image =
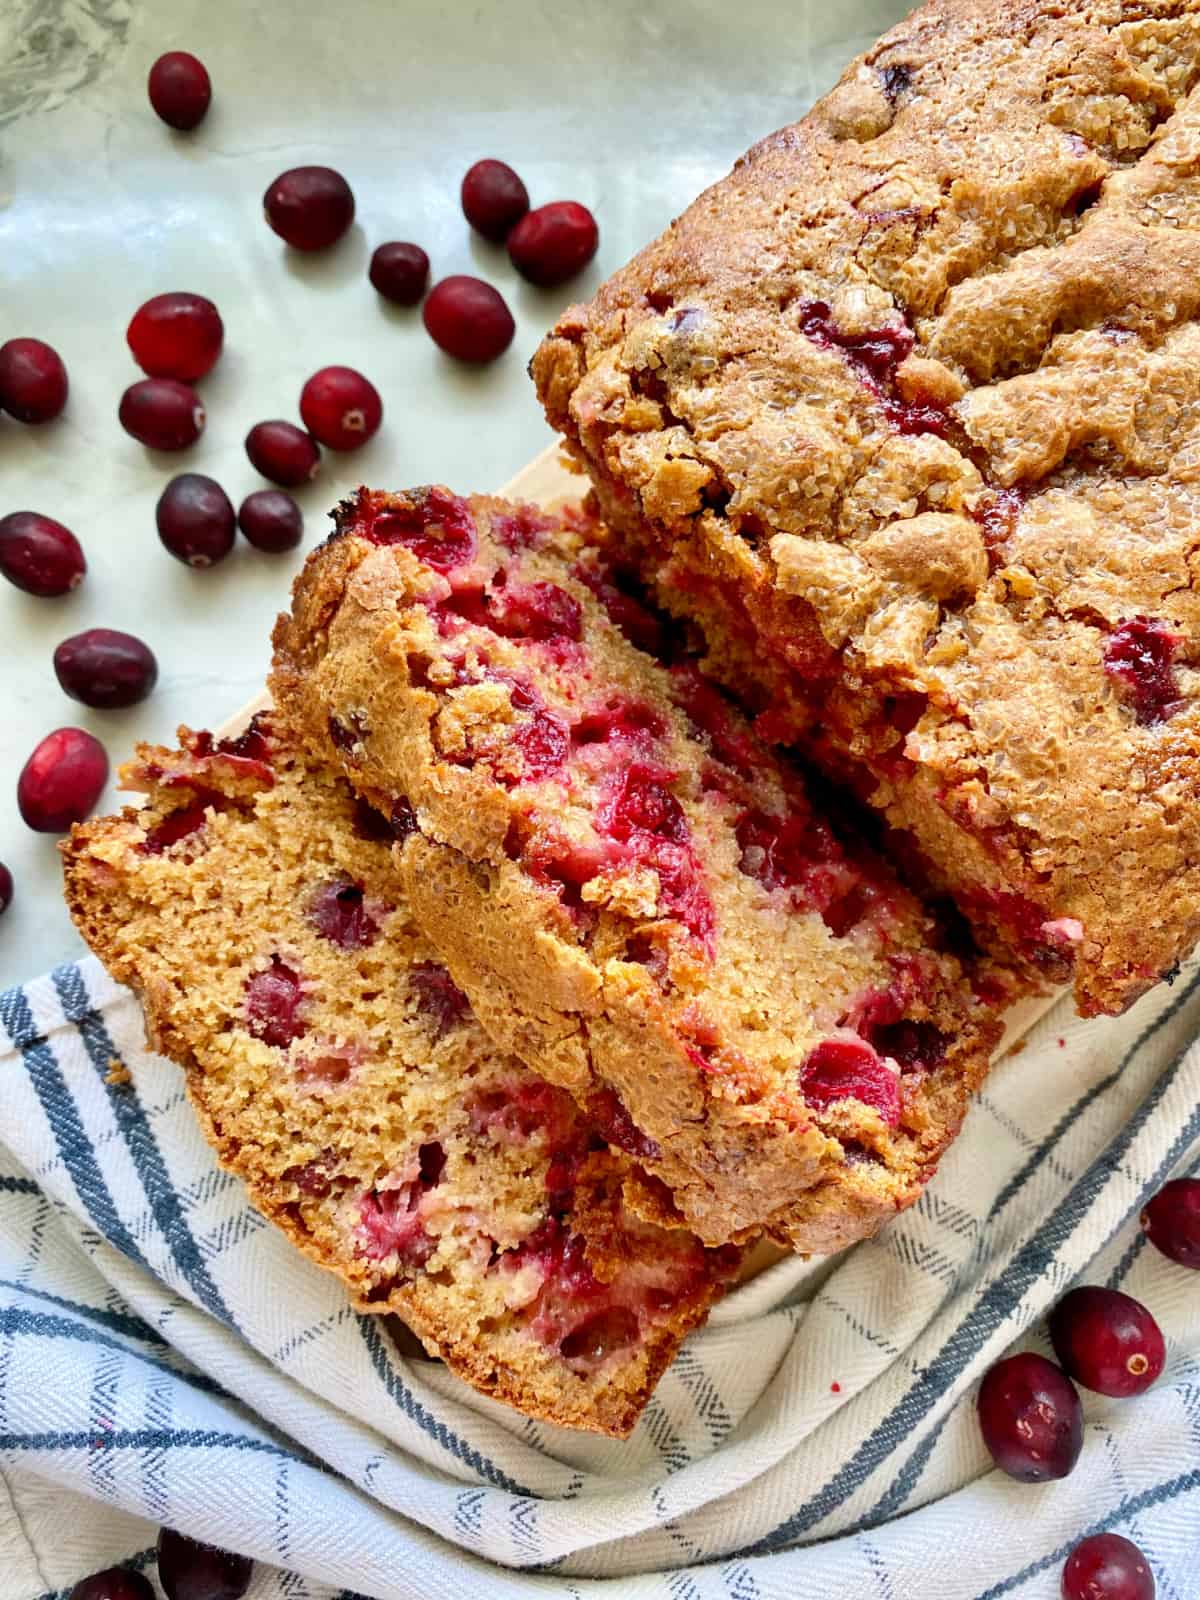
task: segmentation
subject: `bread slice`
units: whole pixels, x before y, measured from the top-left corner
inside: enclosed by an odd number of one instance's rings
[[[435,488],[390,495],[363,491],[338,511],[338,533],[310,558],[277,629],[272,691],[322,760],[337,760],[365,799],[404,822],[398,856],[414,913],[491,1035],[592,1113],[599,1104],[708,1245],[766,1230],[795,1250],[829,1251],[868,1234],[916,1197],[961,1120],[997,1032],[993,1007],[973,990],[935,923],[837,813],[824,814],[797,770],[765,748],[654,615],[616,585],[598,547],[603,535],[570,510],[558,516]]]
[[[628,1434],[685,1334],[702,1321],[737,1265],[737,1251],[708,1251],[686,1230],[654,1226],[633,1212],[628,1197],[648,1187],[612,1118],[589,1119],[566,1094],[492,1046],[438,956],[415,928],[393,858],[390,822],[359,802],[339,773],[307,759],[279,716],[269,712],[238,739],[219,741],[181,729],[179,750],[143,747],[123,779],[147,795],[145,805],[77,826],[64,846],[67,900],[80,931],[114,976],[139,992],[152,1044],[183,1067],[196,1114],[223,1164],[242,1179],[255,1206],[313,1260],[342,1279],[360,1311],[397,1314],[464,1381],[536,1418],[618,1436]]]

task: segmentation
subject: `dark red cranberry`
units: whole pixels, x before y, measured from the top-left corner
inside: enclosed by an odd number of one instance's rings
[[[1160,1376],[1165,1360],[1165,1343],[1157,1322],[1143,1304],[1119,1291],[1099,1286],[1083,1286],[1070,1291],[1055,1307],[1048,1318],[1051,1341],[1059,1361],[1070,1377],[1086,1388],[1113,1398],[1144,1393]]]
[[[300,487],[317,476],[321,460],[320,450],[315,440],[304,430],[284,420],[273,420],[256,424],[246,436],[245,447],[247,455],[255,469],[271,481],[285,488]]]
[[[475,524],[466,501],[435,487],[402,503],[386,507],[374,517],[366,531],[367,537],[379,544],[402,544],[411,549],[418,559],[443,573],[473,560],[477,546]]]
[[[223,345],[224,327],[216,306],[211,300],[191,292],[171,292],[158,295],[145,302],[134,315],[127,330],[127,342],[137,364],[149,377],[174,379],[190,384],[207,374],[219,358]]]
[[[1146,1558],[1137,1545],[1116,1533],[1104,1532],[1085,1539],[1074,1548],[1064,1565],[1061,1585],[1063,1600],[1155,1600],[1156,1584]]]
[[[604,607],[611,621],[634,645],[652,655],[658,655],[663,641],[664,630],[661,622],[640,599],[623,589],[617,574],[592,561],[584,561],[576,567],[575,574],[591,591]]]
[[[1151,1243],[1167,1257],[1183,1266],[1200,1270],[1200,1179],[1182,1178],[1167,1183],[1150,1201],[1141,1214],[1141,1226]]]
[[[14,891],[14,882],[10,869],[4,864],[0,862],[0,915],[4,912],[12,902]]]
[[[290,495],[281,490],[262,490],[251,493],[244,499],[238,513],[238,526],[250,544],[259,550],[270,553],[280,553],[299,545],[303,535],[303,517],[299,506]]]
[[[640,1337],[640,1327],[636,1313],[629,1308],[614,1306],[595,1313],[563,1338],[559,1345],[560,1353],[569,1364],[586,1369],[593,1368],[618,1351],[630,1348]]]
[[[343,949],[369,948],[379,934],[379,923],[365,905],[363,888],[342,877],[320,885],[312,895],[307,908],[308,919],[322,936]]]
[[[595,255],[599,240],[597,225],[591,211],[577,202],[561,201],[547,204],[527,213],[508,234],[507,243],[509,255],[515,267],[527,280],[539,286],[550,287],[560,284],[577,274]]]
[[[155,1600],[153,1587],[144,1575],[121,1567],[111,1567],[88,1577],[77,1584],[70,1592],[69,1600]]]
[[[455,984],[446,968],[439,963],[431,961],[414,962],[409,970],[408,982],[419,1009],[431,1021],[434,1039],[438,1040],[462,1024],[469,1014],[469,1003],[467,998]]]
[[[640,1159],[655,1160],[662,1155],[661,1149],[657,1142],[638,1128],[626,1106],[612,1089],[605,1087],[591,1095],[587,1102],[586,1110],[601,1136],[609,1144],[622,1149]]]
[[[193,444],[205,429],[206,413],[198,394],[188,385],[173,379],[148,379],[135,382],[122,395],[119,408],[119,421],[127,433],[147,447],[165,451],[183,450]]]
[[[81,546],[73,533],[59,522],[35,512],[19,511],[0,518],[0,573],[17,587],[30,594],[42,597],[60,596],[76,588],[86,573],[86,562]]]
[[[41,424],[57,418],[65,407],[69,385],[65,366],[56,351],[43,341],[33,338],[12,338],[0,346],[0,408],[25,424]]]
[[[1026,1352],[1001,1360],[989,1369],[982,1382],[977,1401],[979,1419],[984,1441],[997,1466],[1014,1478],[1028,1483],[1066,1477],[1076,1464],[1083,1442],[1082,1408],[1076,1389],[1059,1367],[1038,1354]]]
[[[149,99],[153,109],[162,121],[178,131],[190,131],[202,121],[208,110],[212,95],[211,81],[204,65],[196,56],[184,51],[171,51],[159,57],[150,70],[148,82]]]
[[[171,1529],[160,1530],[157,1548],[159,1580],[168,1600],[241,1600],[249,1587],[253,1573],[253,1562],[248,1558],[192,1539]]]
[[[352,451],[363,445],[376,433],[382,420],[383,406],[378,391],[363,375],[348,367],[331,366],[319,370],[304,385],[300,399],[300,412],[306,428],[322,444],[337,451]]]
[[[1104,654],[1104,671],[1128,692],[1138,723],[1148,725],[1167,719],[1182,703],[1172,665],[1182,637],[1161,620],[1142,616],[1121,623],[1108,638]]]
[[[816,1109],[824,1109],[836,1100],[850,1098],[877,1108],[888,1127],[898,1126],[900,1107],[898,1074],[887,1065],[872,1046],[864,1041],[847,1038],[831,1038],[820,1042],[809,1054],[800,1071],[801,1086],[806,1101]]]
[[[201,800],[168,814],[148,831],[141,847],[147,854],[161,854],[181,840],[195,834],[205,825],[210,802]]]
[[[67,695],[93,708],[104,709],[123,708],[140,702],[151,692],[157,680],[158,670],[155,656],[142,641],[128,633],[102,628],[94,628],[70,637],[59,644],[53,655],[54,671],[61,687]]]
[[[504,586],[487,595],[480,588],[465,588],[455,593],[439,607],[440,613],[456,615],[508,638],[547,642],[559,640],[578,642],[582,631],[582,613],[578,601],[560,586],[546,581],[537,581],[531,584]]]
[[[307,1026],[301,1017],[303,997],[299,975],[276,955],[266,969],[255,973],[248,979],[245,987],[247,1024],[249,1031],[268,1045],[283,1048],[304,1034]]]
[[[504,162],[485,158],[475,163],[464,176],[461,187],[461,202],[465,218],[475,230],[494,242],[503,242],[512,228],[529,211],[529,196],[525,185],[516,172]]]
[[[688,838],[688,825],[682,806],[666,784],[670,775],[654,764],[633,762],[619,775],[613,792],[600,808],[597,815],[598,824],[618,841],[625,842],[636,832],[646,832],[680,843]]]
[[[532,707],[530,720],[513,734],[513,743],[522,754],[524,770],[522,779],[527,782],[537,782],[549,777],[560,769],[569,752],[570,744],[569,730],[560,720],[540,706]]]
[[[509,347],[515,332],[515,323],[507,304],[496,289],[482,280],[468,275],[453,275],[440,281],[427,297],[423,310],[424,325],[434,342],[449,355],[463,362],[482,364],[496,359]]]
[[[236,521],[232,505],[224,491],[216,481],[202,474],[184,473],[171,479],[159,499],[156,509],[156,521],[161,542],[178,559],[196,568],[208,567],[225,558],[235,543]]]
[[[372,254],[369,270],[369,281],[385,299],[402,306],[414,306],[421,300],[427,287],[430,265],[428,254],[414,242],[392,241],[379,245]]]
[[[52,732],[38,744],[23,767],[18,780],[17,797],[20,814],[28,826],[38,832],[61,834],[92,811],[104,787],[108,774],[108,759],[103,746],[89,733],[76,727],[65,727]]]
[[[324,250],[341,238],[355,219],[355,200],[349,185],[340,173],[326,166],[303,166],[286,171],[276,178],[265,192],[263,203],[267,221],[272,230],[294,248],[306,252]]]

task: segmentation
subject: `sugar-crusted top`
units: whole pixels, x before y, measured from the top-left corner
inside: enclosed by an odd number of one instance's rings
[[[852,683],[858,703],[839,706],[841,746],[861,745],[883,697],[898,690],[926,697],[903,754],[924,774],[914,806],[943,806],[958,826],[1008,852],[1006,871],[1049,919],[1081,924],[1080,995],[1091,1008],[1119,1006],[1191,944],[1200,926],[1198,778],[1200,609],[1196,460],[1200,458],[1200,187],[1200,14],[1192,0],[1091,0],[1065,7],[1047,0],[931,0],[869,50],[803,121],[764,140],[585,306],[569,309],[534,358],[534,375],[551,421],[577,443],[615,523],[642,521],[689,545],[682,558],[746,595],[759,638],[823,706],[829,683]]]

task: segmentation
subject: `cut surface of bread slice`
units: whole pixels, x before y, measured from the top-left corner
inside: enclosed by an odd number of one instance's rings
[[[360,794],[394,820],[403,838],[397,852],[414,912],[491,1035],[588,1109],[602,1102],[626,1131],[626,1143],[667,1186],[688,1224],[712,1245],[764,1228],[795,1250],[829,1251],[870,1233],[917,1196],[958,1127],[998,1031],[992,1004],[973,989],[934,920],[840,819],[823,813],[798,770],[762,746],[729,702],[704,680],[664,622],[613,580],[596,527],[572,509],[557,515],[432,488],[391,495],[364,491],[338,511],[339,532],[310,558],[277,631],[272,691],[321,759],[338,760]]]
[[[82,934],[113,974],[139,992],[153,1045],[182,1066],[200,1122],[223,1163],[245,1181],[253,1204],[311,1258],[343,1279],[360,1310],[396,1314],[467,1383],[540,1419],[620,1436],[629,1432],[686,1332],[700,1323],[737,1266],[737,1250],[706,1251],[691,1233],[642,1220],[629,1201],[646,1191],[667,1220],[671,1211],[620,1145],[626,1131],[599,1102],[591,1119],[566,1094],[490,1044],[441,960],[415,928],[392,855],[393,831],[333,770],[307,760],[277,714],[266,713],[238,738],[223,741],[182,730],[179,750],[144,747],[123,777],[147,797],[143,806],[78,826],[64,845],[67,899]]]

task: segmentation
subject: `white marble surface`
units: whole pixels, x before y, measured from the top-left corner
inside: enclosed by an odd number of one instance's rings
[[[60,422],[32,430],[0,418],[0,512],[35,508],[65,521],[82,539],[91,568],[83,588],[64,600],[34,600],[0,581],[3,693],[0,723],[0,855],[17,878],[16,901],[0,922],[0,986],[29,977],[80,949],[59,897],[55,841],[26,830],[15,807],[16,776],[40,736],[72,722],[95,731],[118,763],[137,738],[168,739],[177,722],[216,724],[260,688],[268,657],[268,631],[302,555],[272,559],[241,546],[222,566],[195,574],[159,546],[152,511],[170,474],[193,469],[218,477],[234,500],[261,486],[240,447],[249,425],[268,416],[295,417],[300,384],[316,367],[336,361],[362,368],[385,397],[384,428],[357,456],[331,457],[304,499],[307,549],[323,535],[326,508],[363,478],[389,487],[438,479],[462,489],[493,489],[549,440],[524,368],[540,334],[564,303],[591,290],[755,139],[800,114],[847,60],[906,9],[896,0],[699,0],[342,0],[0,0],[0,337],[40,335],[60,350],[72,378],[70,405]],[[145,297],[171,288],[199,291],[216,300],[227,324],[226,354],[201,388],[210,419],[200,444],[177,457],[151,454],[122,433],[115,418],[120,392],[139,375],[123,342],[128,318]],[[586,274],[561,291],[538,291],[517,280],[503,252],[471,236],[456,199],[462,172],[484,154],[508,159],[523,174],[535,203],[574,197],[593,207],[600,224],[601,252]],[[416,313],[384,307],[364,277],[370,248],[397,236],[427,247],[436,276],[468,270],[495,282],[511,301],[519,331],[507,356],[481,373],[458,369],[431,345]],[[50,667],[54,644],[75,631],[100,624],[139,633],[157,652],[162,676],[151,700],[124,713],[94,713],[62,696]],[[318,258],[294,258],[261,221],[260,195],[279,170],[310,161],[341,168],[357,193],[358,223],[336,249]],[[151,60],[168,48],[190,48],[207,62],[216,92],[208,119],[194,135],[174,135],[151,115],[143,86]]]

